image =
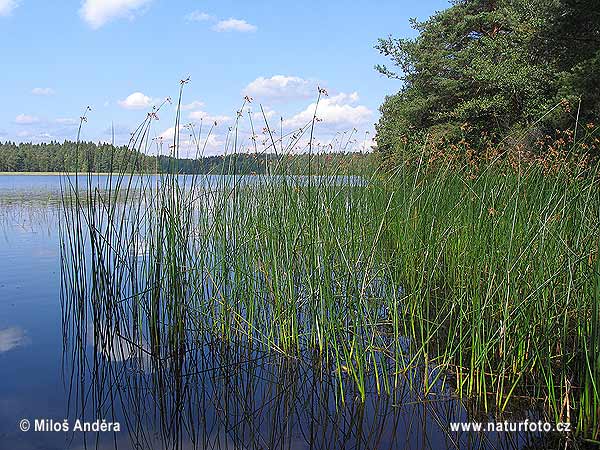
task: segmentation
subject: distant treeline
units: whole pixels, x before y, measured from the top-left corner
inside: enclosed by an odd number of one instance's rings
[[[0,143],[0,172],[72,172],[76,171],[107,172],[132,171],[150,173],[163,173],[172,172],[186,174],[242,174],[289,173],[307,173],[309,169],[309,155],[304,154],[280,156],[273,154],[254,154],[242,153],[227,155],[207,156],[196,159],[174,158],[167,156],[151,156],[123,146],[119,147],[104,143],[82,142],[78,144],[70,141],[58,142],[53,141],[48,143],[16,143],[10,142]],[[358,153],[327,153],[329,154],[312,155],[310,167],[316,173],[331,172],[355,174],[361,172],[370,164],[372,154]]]

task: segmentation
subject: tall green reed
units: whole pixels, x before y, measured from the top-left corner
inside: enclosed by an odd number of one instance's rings
[[[266,120],[262,136],[257,136],[249,113],[250,134],[242,121],[251,98],[245,98],[222,150],[234,156],[247,148],[268,165],[265,175],[239,176],[232,165],[218,174],[179,176],[174,160],[169,173],[141,174],[133,158],[127,171],[111,174],[104,188],[89,173],[84,187],[68,181],[64,188],[63,277],[66,336],[84,344],[88,332],[104,341],[95,345],[105,350],[124,340],[157,368],[169,361],[172,375],[182,374],[190,341],[245,345],[291,358],[305,358],[308,351],[321,362],[337,384],[339,403],[343,403],[350,385],[364,402],[371,379],[378,394],[392,395],[407,377],[417,390],[429,395],[442,385],[452,386],[458,395],[481,398],[484,408],[506,414],[519,397],[541,401],[551,420],[576,422],[579,434],[598,440],[598,229],[600,222],[600,194],[595,177],[559,174],[551,178],[532,166],[517,174],[498,162],[474,177],[467,171],[448,166],[433,170],[422,161],[416,168],[401,168],[391,175],[367,168],[357,177],[341,166],[325,169],[314,140],[316,116],[301,129],[277,136]],[[189,126],[189,137],[182,133],[180,106],[186,80],[182,79],[170,156],[177,157],[186,141],[202,157],[210,134]],[[128,147],[146,153],[165,144],[149,138],[157,113],[153,110],[133,135]],[[305,167],[299,167],[293,152],[301,144],[309,152]],[[266,153],[277,153],[278,158],[268,160]],[[114,158],[130,158],[131,152]]]

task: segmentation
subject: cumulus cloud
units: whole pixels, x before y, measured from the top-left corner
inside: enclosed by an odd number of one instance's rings
[[[53,121],[57,124],[64,125],[77,125],[79,124],[79,120],[78,119],[70,118],[58,118]]]
[[[123,100],[118,101],[118,103],[122,108],[129,109],[142,109],[150,107],[152,105],[153,99],[146,95],[141,92],[134,92],[127,97]]]
[[[264,121],[265,117],[268,120],[273,118],[276,113],[277,112],[273,110],[267,106],[265,106],[261,112],[260,108],[259,110],[252,113],[252,118],[255,120]],[[264,111],[264,116],[263,114]]]
[[[219,123],[228,121],[231,119],[229,116],[221,115],[212,115],[204,111],[198,110],[199,111],[194,111],[189,114],[188,117],[193,120],[197,121],[210,122],[210,123],[215,122]]]
[[[80,10],[80,14],[83,19],[91,28],[96,29],[115,19],[122,18],[133,18],[136,12],[148,4],[152,0],[84,0]]]
[[[359,95],[355,92],[350,94],[343,93],[330,97],[322,98],[317,109],[317,118],[321,120],[325,124],[340,129],[365,125],[372,117],[373,113],[370,109],[363,105],[356,105],[359,99]],[[306,109],[288,119],[284,120],[284,126],[291,128],[297,128],[303,126],[312,120],[317,104],[312,102]]]
[[[19,5],[20,1],[18,0],[0,0],[0,16],[6,16],[10,15],[15,8]]]
[[[80,120],[76,118],[61,117],[57,118],[49,118],[41,117],[25,114],[19,114],[13,122],[20,126],[16,131],[11,133],[22,141],[25,140],[33,142],[46,142],[53,139],[75,139]]]
[[[200,142],[200,148],[201,152],[206,142],[206,145],[204,151],[204,155],[217,154],[223,151],[225,143],[219,135],[213,133]]]
[[[214,24],[211,29],[217,32],[253,32],[257,30],[256,26],[245,21],[247,20],[232,18],[221,20],[214,16],[205,12],[195,10],[185,16],[185,20],[188,22],[213,22]]]
[[[24,113],[17,115],[15,119],[15,123],[22,125],[28,125],[37,123],[41,120],[37,117],[32,115],[22,114]]]
[[[37,87],[33,89],[32,89],[31,93],[34,95],[45,96],[47,96],[55,94],[55,91],[51,88],[47,87],[43,88],[41,87]]]
[[[175,127],[172,127],[168,128],[160,134],[159,135],[158,137],[165,140],[171,140],[174,138],[175,132]],[[178,132],[182,133],[184,130],[180,127]]]
[[[253,32],[257,30],[256,26],[251,24],[246,21],[241,19],[230,18],[226,20],[221,20],[214,25],[213,30],[219,32],[229,32],[233,31],[238,32]]]
[[[180,135],[179,144],[179,157],[196,157],[199,153],[206,156],[209,155],[221,154],[225,149],[225,142],[222,140],[220,135],[214,132],[207,136],[205,135],[200,137],[199,142],[196,144],[191,136],[191,131],[180,125],[179,130]],[[170,127],[161,133],[158,137],[166,143],[172,143],[175,132],[175,127]],[[166,151],[163,146],[163,152]]]
[[[281,100],[288,100],[316,96],[316,86],[314,82],[295,76],[275,75],[269,78],[260,77],[249,83],[243,91],[243,95],[249,95],[258,99]]]
[[[201,11],[195,10],[185,16],[185,19],[190,22],[198,22],[211,21],[215,18],[211,15]]]
[[[189,110],[202,108],[204,105],[204,103],[200,101],[193,101],[191,102],[186,104],[182,104],[181,106],[181,110]]]

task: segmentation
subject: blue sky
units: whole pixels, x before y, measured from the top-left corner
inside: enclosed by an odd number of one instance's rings
[[[92,108],[82,136],[86,139],[109,141],[111,126],[115,130],[117,143],[125,143],[131,131],[152,107],[168,96],[176,98],[180,79],[189,76],[191,80],[184,92],[183,122],[218,121],[206,153],[219,153],[227,130],[246,94],[253,97],[253,112],[262,104],[272,121],[279,126],[281,116],[286,129],[294,129],[309,115],[317,94],[317,84],[327,89],[329,96],[319,105],[319,131],[325,138],[356,128],[359,132],[372,131],[382,99],[400,88],[399,82],[382,77],[374,69],[374,64],[386,62],[373,47],[377,39],[391,34],[400,37],[414,36],[408,22],[410,17],[425,18],[448,5],[447,0],[431,0],[416,2],[388,1],[303,1],[299,2],[247,1],[86,0],[82,1],[0,0],[0,52],[3,64],[0,117],[0,140],[35,141],[74,139],[79,115],[88,104]],[[153,125],[153,135],[168,138],[172,133],[174,107],[167,105]]]

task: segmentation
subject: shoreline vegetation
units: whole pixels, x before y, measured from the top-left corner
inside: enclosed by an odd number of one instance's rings
[[[70,176],[78,174],[77,172],[46,172],[42,171],[38,172],[34,171],[27,172],[23,171],[17,171],[13,172],[8,171],[4,172],[0,172],[0,176],[18,175],[47,176],[45,175],[60,176]],[[105,176],[110,175],[110,172],[91,172],[95,175],[101,175]]]
[[[252,152],[237,153],[233,155],[198,156],[194,158],[183,158],[167,155],[155,156],[123,146],[85,142],[64,141],[63,143],[54,142],[37,144],[4,142],[0,144],[0,174],[25,174],[34,173],[43,174],[76,173],[76,168],[80,172],[88,172],[88,163],[92,173],[105,174],[120,170],[131,161],[135,162],[136,170],[142,173],[167,173],[171,171],[181,174],[220,174],[226,170],[241,175],[251,175],[267,173],[275,166],[285,164],[289,166],[289,171],[301,174],[306,171],[308,155],[304,153],[280,155],[275,152],[257,154]],[[347,165],[351,172],[362,171],[364,166],[374,164],[374,158],[372,153],[353,152],[340,149],[336,151],[322,151],[311,156],[312,164],[335,167]],[[90,156],[90,160],[86,160],[82,167],[77,167],[77,152],[84,152]]]
[[[469,403],[469,417],[523,418],[537,410],[549,422],[572,422],[575,434],[559,438],[598,440],[600,357],[600,259],[598,255],[600,204],[598,166],[561,165],[550,177],[542,165],[526,160],[515,166],[500,158],[480,164],[475,172],[468,161],[427,159],[425,146],[416,162],[385,171],[363,166],[362,183],[332,181],[349,167],[314,165],[311,144],[317,115],[302,128],[308,134],[306,164],[307,182],[298,183],[285,164],[274,164],[272,172],[257,175],[255,184],[221,181],[207,189],[204,175],[194,176],[191,185],[179,182],[175,166],[156,180],[143,176],[132,181],[135,163],[113,174],[109,195],[69,183],[64,185],[61,266],[65,331],[73,361],[85,360],[85,330],[93,330],[95,340],[118,335],[140,361],[149,358],[150,371],[168,376],[171,388],[153,386],[167,396],[183,390],[178,374],[208,370],[185,356],[217,347],[256,350],[296,361],[316,361],[335,383],[337,404],[343,406],[349,393],[364,402],[368,395],[396,396],[405,384],[424,399],[447,391]],[[264,144],[280,148],[279,155],[286,155],[297,141],[273,140]],[[150,115],[131,142],[143,142],[152,120]],[[180,136],[174,135],[171,162],[176,160]],[[81,150],[78,161],[92,158],[89,151]],[[224,168],[223,175],[235,175],[235,166]],[[234,145],[224,150],[235,155],[239,148]],[[209,135],[198,137],[198,149]]]
[[[199,428],[183,411],[196,410],[189,377],[210,371],[213,354],[266,355],[313,368],[317,382],[324,379],[334,385],[336,407],[343,407],[350,397],[363,403],[371,394],[397,401],[406,387],[425,403],[448,394],[465,402],[468,420],[523,420],[535,416],[552,423],[569,422],[574,433],[552,437],[563,448],[600,444],[600,36],[595,22],[600,5],[596,0],[459,1],[424,22],[412,22],[419,35],[413,39],[381,39],[377,47],[398,69],[378,66],[380,73],[403,81],[399,92],[385,100],[377,130],[377,149],[372,153],[325,153],[316,144],[319,102],[328,92],[318,88],[314,117],[294,133],[276,135],[268,123],[253,124],[245,97],[219,157],[179,158],[183,140],[180,107],[187,79],[181,80],[172,138],[166,156],[152,157],[145,153],[158,108],[147,115],[124,148],[82,142],[83,115],[76,142],[50,145],[60,167],[88,177],[87,183],[67,178],[61,186],[61,298],[65,351],[76,375],[69,386],[83,404],[88,380],[104,380],[92,386],[96,399],[124,400],[109,390],[123,381],[146,388],[161,400],[138,412],[160,417],[161,435],[181,443],[183,434]],[[36,161],[35,145],[0,145],[0,170],[49,167],[48,158]],[[202,155],[212,129],[191,137],[197,155]],[[95,190],[93,169],[108,173],[110,182]],[[124,359],[144,367],[121,371]],[[240,174],[255,174],[253,183],[242,183]],[[94,341],[94,358],[88,358],[88,342]],[[190,183],[181,182],[182,173],[192,174]],[[103,384],[107,377],[116,377],[118,382]],[[222,174],[215,184],[207,179]]]
[[[512,0],[486,1],[457,1],[423,21],[410,20],[417,37],[411,38],[386,37],[379,40],[375,47],[392,64],[375,66],[378,71],[398,83],[399,92],[386,97],[380,109],[381,116],[376,127],[380,155],[395,165],[420,158],[422,146],[431,149],[431,157],[444,160],[461,159],[475,164],[487,155],[549,165],[575,159],[579,165],[594,164],[600,156],[600,33],[597,25],[600,3],[596,0]]]

